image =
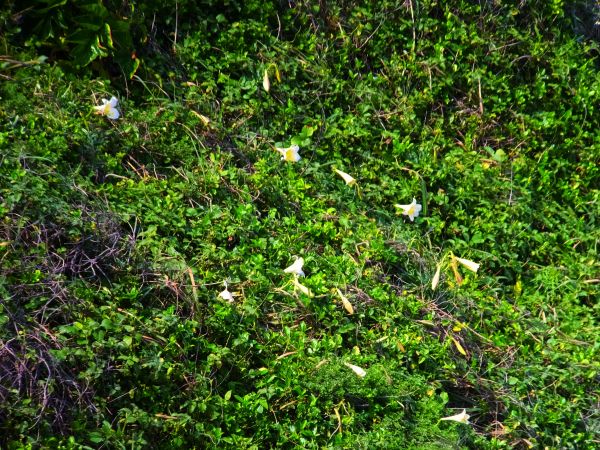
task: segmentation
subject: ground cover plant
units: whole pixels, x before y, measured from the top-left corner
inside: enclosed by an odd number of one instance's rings
[[[532,1],[423,1],[174,2],[32,0],[13,3],[1,12],[0,111],[0,442],[2,448],[598,448],[600,428],[600,367],[598,335],[599,237],[600,83],[595,2]]]

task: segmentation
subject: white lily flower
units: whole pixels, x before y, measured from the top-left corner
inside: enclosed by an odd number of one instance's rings
[[[419,216],[419,214],[422,209],[422,205],[416,203],[416,199],[414,198],[413,197],[412,203],[407,205],[394,204],[397,208],[401,208],[403,210],[402,214],[408,216],[412,223],[413,220],[414,222],[414,218]]]
[[[296,259],[294,263],[285,269],[284,268],[284,273],[292,273],[298,276],[305,276],[305,274],[302,269],[303,269],[304,260],[302,257],[298,257],[294,256]]]
[[[468,269],[476,273],[478,270],[480,266],[481,265],[470,260],[461,258],[455,257],[456,261],[457,261],[462,265]]]
[[[294,276],[294,277],[292,281],[296,289],[300,290],[303,294],[309,297],[313,297],[313,295],[309,288],[305,286],[298,282],[297,276]]]
[[[365,370],[358,366],[345,362],[344,365],[345,365],[351,369],[356,375],[362,378],[366,376],[367,372]]]
[[[354,178],[350,175],[349,174],[337,169],[334,169],[335,172],[339,175],[340,175],[347,185],[351,186],[355,184],[356,184],[356,179]]]
[[[465,408],[461,413],[455,415],[442,418],[439,420],[446,421],[455,421],[461,423],[468,424],[469,422],[470,415],[466,413],[466,412]]]
[[[267,69],[266,68],[264,72],[263,83],[263,87],[266,92],[269,92],[270,88],[270,82]]]
[[[276,147],[276,150],[283,155],[281,159],[286,161],[293,162],[298,162],[301,158],[299,154],[299,146],[295,144],[289,147],[285,148]]]
[[[102,99],[103,104],[99,106],[95,106],[96,114],[103,115],[110,119],[115,120],[120,117],[120,113],[116,107],[118,103],[118,99],[113,96],[110,100]]]

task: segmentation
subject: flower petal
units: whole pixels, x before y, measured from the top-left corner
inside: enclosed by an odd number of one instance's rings
[[[119,118],[120,116],[120,115],[119,111],[115,108],[109,108],[106,114],[106,117],[110,119],[115,120]]]

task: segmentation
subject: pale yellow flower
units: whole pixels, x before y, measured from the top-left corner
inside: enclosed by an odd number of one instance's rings
[[[298,162],[301,158],[299,154],[299,146],[295,144],[289,147],[285,148],[276,147],[275,149],[282,155],[281,159],[290,162]]]
[[[457,261],[462,265],[468,269],[476,273],[478,270],[480,266],[481,265],[470,260],[461,258],[455,257],[456,261]]]
[[[295,260],[294,263],[285,269],[284,268],[284,273],[292,273],[298,276],[305,276],[305,274],[302,269],[303,269],[304,259],[301,257],[294,256]]]
[[[340,175],[347,185],[351,186],[355,184],[356,184],[356,179],[354,178],[350,175],[349,174],[337,169],[334,169],[335,172],[339,175]]]
[[[455,415],[442,418],[439,420],[448,421],[455,421],[461,423],[468,424],[469,422],[470,415],[467,414],[465,409],[460,413]]]
[[[115,120],[120,117],[120,113],[116,107],[118,103],[118,99],[113,96],[110,100],[102,99],[102,105],[98,106],[93,106],[97,114],[103,115],[110,119]]]
[[[356,375],[362,378],[364,378],[365,377],[367,373],[365,370],[358,366],[348,363],[344,363],[344,365],[345,365],[351,369]]]
[[[421,205],[417,203],[415,198],[414,197],[412,203],[407,205],[395,204],[396,207],[401,209],[403,210],[402,214],[408,216],[412,223],[413,220],[414,222],[414,218],[419,216],[419,214],[422,209],[422,205]]]

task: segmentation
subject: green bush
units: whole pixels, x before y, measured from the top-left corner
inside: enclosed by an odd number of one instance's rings
[[[18,17],[4,13],[6,58],[1,58],[0,113],[0,311],[1,447],[95,448],[103,444],[110,447],[193,448],[594,448],[598,428],[598,260],[598,103],[600,94],[597,45],[573,34],[576,28],[567,2],[456,2],[405,2],[177,2],[177,16],[171,4],[148,2],[29,2]],[[297,255],[304,258],[306,295],[283,270]],[[94,114],[93,106],[114,95],[122,116],[114,121]],[[396,207],[415,199],[424,207],[413,223]],[[283,162],[276,148],[299,144],[301,161]],[[452,269],[451,254],[482,264],[476,274],[463,267]],[[439,420],[465,408],[470,416],[470,425]],[[357,179],[356,185],[347,186],[333,169],[343,170]],[[134,52],[148,70],[135,72]],[[233,294],[233,303],[218,295],[225,287]],[[440,263],[440,282],[434,290],[431,283]],[[268,92],[263,87],[265,71],[271,82]],[[362,378],[347,363],[367,371]],[[115,62],[127,76],[116,76]]]

